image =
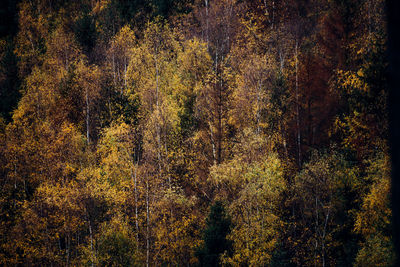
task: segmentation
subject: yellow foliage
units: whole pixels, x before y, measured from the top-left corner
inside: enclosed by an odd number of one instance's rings
[[[188,198],[184,196],[182,191],[178,188],[170,188],[165,191],[156,206],[153,220],[156,222],[155,234],[156,238],[155,244],[156,254],[155,262],[173,265],[178,265],[184,263],[188,265],[193,265],[196,261],[194,250],[200,243],[200,235],[199,214],[195,211],[196,199],[194,198]]]
[[[390,160],[387,154],[379,156],[369,163],[370,165],[367,171],[372,182],[371,189],[363,198],[361,210],[357,213],[354,228],[356,232],[362,235],[364,239],[356,258],[356,266],[390,266],[393,264],[395,255],[391,235],[386,233],[391,233],[392,213],[390,206],[391,183],[390,178]]]
[[[276,213],[279,203],[280,195],[286,187],[286,182],[283,177],[283,167],[276,155],[271,154],[264,161],[256,162],[250,164],[237,159],[213,167],[211,174],[212,180],[219,189],[219,196],[229,201],[229,212],[231,216],[234,227],[228,238],[233,241],[234,252],[232,256],[224,255],[223,262],[230,265],[239,266],[243,265],[256,266],[268,265],[270,261],[279,237],[279,230],[282,223]]]

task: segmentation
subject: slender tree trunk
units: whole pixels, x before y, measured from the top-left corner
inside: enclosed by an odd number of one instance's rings
[[[208,4],[208,0],[205,0],[206,14],[206,35],[207,49],[209,52],[209,17]]]
[[[127,64],[128,66],[127,62],[127,58],[125,56],[124,58],[124,86],[121,91],[121,94],[123,94],[124,87],[125,89],[127,86]]]
[[[147,219],[146,228],[146,267],[149,267],[150,242],[149,239],[150,239],[149,222],[150,224],[149,215],[149,178],[147,174],[146,187],[146,221]]]
[[[220,77],[220,71],[219,67],[217,63],[218,58],[216,55],[216,87],[218,95],[218,104],[217,102],[218,108],[218,115],[217,121],[218,119],[217,126],[217,162],[219,165],[222,161],[222,140],[223,132],[222,134],[223,128],[222,121],[223,111],[223,107],[222,86],[222,77]],[[221,63],[222,65],[223,59],[222,57],[220,65]]]
[[[137,250],[139,247],[139,235],[138,218],[138,196],[137,179],[137,169],[139,164],[139,160],[137,160],[135,168],[134,177],[134,188],[135,206],[135,219],[136,237],[136,242]]]
[[[219,92],[220,96],[218,97],[220,98],[219,103],[218,122],[218,131],[217,138],[218,136],[218,141],[217,146],[218,144],[217,151],[217,162],[219,165],[222,161],[222,135],[223,137],[222,128],[222,104],[221,89],[220,87]]]
[[[134,163],[134,170],[135,171],[131,170],[131,178],[134,186],[134,190],[135,208],[135,222],[136,238],[136,242],[137,250],[139,245],[138,232],[138,208],[137,189],[137,167],[138,167],[136,163]]]
[[[260,135],[260,129],[261,111],[261,80],[258,80],[257,85],[257,111],[256,115],[257,129],[257,135]]]
[[[367,0],[368,2],[368,25],[369,23],[368,28],[368,33],[369,41],[371,41],[372,31],[372,13],[371,15],[372,11],[371,0]],[[368,51],[370,50],[370,46],[368,46]]]
[[[283,71],[285,62],[285,54],[286,53],[282,52],[282,48],[279,48],[279,53],[278,51],[279,55],[280,68],[280,72],[282,75]]]
[[[209,121],[209,126],[211,141],[213,157],[213,162],[215,166],[217,163],[216,149],[215,140],[213,133],[213,131],[211,123]]]
[[[162,168],[161,165],[161,154],[162,150],[161,146],[161,129],[160,124],[158,119],[156,128],[157,134],[157,141],[158,149],[157,153],[159,170],[159,175],[161,175]],[[161,116],[160,112],[159,93],[159,71],[157,55],[155,57],[156,77],[156,111],[158,116]]]
[[[269,17],[268,7],[267,4],[267,0],[264,0],[265,12],[265,16],[267,17],[268,21],[269,22],[270,22]]]
[[[322,249],[322,266],[325,267],[326,263],[325,256],[325,241],[327,226],[329,218],[330,213],[330,209],[329,207],[327,214],[325,218],[324,226],[322,236],[322,245],[321,243]]]
[[[113,78],[114,86],[116,86],[116,68],[115,64],[116,66],[115,61],[115,49],[113,49],[112,56],[112,64],[113,74]]]
[[[66,258],[66,266],[69,266],[70,256],[70,245],[71,239],[70,234],[69,232],[67,236],[66,249],[67,252],[66,255],[67,253]]]
[[[327,228],[330,216],[331,207],[332,201],[332,194],[328,203],[329,203],[328,209],[326,214],[323,228],[322,233],[321,247],[322,251],[321,250],[322,256],[322,266],[324,267],[326,266],[325,247],[326,236]],[[324,208],[321,202],[321,205],[322,209]]]
[[[314,266],[316,267],[317,265],[318,247],[318,219],[319,221],[318,212],[318,199],[316,194],[315,197],[315,224],[314,228],[315,232],[315,240],[314,257]]]
[[[90,132],[89,127],[90,115],[89,98],[88,93],[88,89],[86,86],[85,94],[86,110],[86,132],[87,142],[89,145],[90,141]]]
[[[275,1],[272,1],[272,17],[271,28],[274,29],[275,23]]]
[[[49,233],[47,223],[46,226],[46,235],[47,239],[46,246],[47,251],[49,252],[51,251],[50,246],[51,242],[50,241],[50,237],[49,239],[50,234]],[[52,265],[53,264],[53,260],[52,259],[50,264]],[[42,212],[42,205],[41,207],[41,214]],[[60,249],[61,251],[61,247],[60,245]],[[43,265],[44,267],[44,264]]]
[[[283,144],[286,157],[287,160],[289,158],[288,153],[287,145],[286,140],[286,139],[283,133],[282,134]]]
[[[219,125],[219,107],[220,101],[218,93],[218,66],[217,68],[218,62],[218,52],[216,49],[215,62],[214,69],[215,75],[214,90],[212,97],[214,101],[217,101],[216,105],[218,106],[214,107],[212,106],[216,103],[211,101],[210,106],[210,108],[216,108],[217,116],[216,114],[217,118],[218,121],[216,126],[215,123],[215,115],[213,115],[213,117],[209,119],[209,125],[211,141],[212,146],[213,158],[214,165],[218,164],[219,162],[219,135],[218,137],[219,131],[218,127]],[[215,125],[216,131],[216,136],[214,133],[213,124]]]
[[[171,190],[172,185],[171,182],[171,178],[169,166],[168,157],[168,150],[167,143],[166,140],[164,145],[165,147],[165,165],[167,173],[168,179],[169,187]]]
[[[300,121],[300,115],[299,104],[300,106],[299,99],[299,91],[298,72],[298,40],[296,40],[295,49],[295,78],[296,98],[296,115],[297,135],[297,140],[298,158],[298,162],[299,168],[301,165],[301,140]]]
[[[14,158],[15,162],[14,163],[14,188],[17,189],[17,166],[16,164],[17,160],[15,156]]]
[[[88,217],[89,229],[90,242],[91,254],[92,254],[91,257],[92,257],[91,262],[91,266],[93,267],[95,266],[94,261],[95,263],[95,258],[93,244],[93,240],[92,229],[90,219],[88,215],[86,216]]]

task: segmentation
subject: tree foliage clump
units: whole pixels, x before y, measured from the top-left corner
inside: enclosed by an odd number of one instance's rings
[[[202,246],[198,249],[197,253],[199,260],[199,266],[221,266],[221,256],[224,254],[230,254],[232,245],[230,240],[227,239],[227,235],[231,232],[231,220],[226,213],[223,203],[220,201],[216,201],[211,207],[207,218],[206,219],[206,224],[203,235],[203,242]]]

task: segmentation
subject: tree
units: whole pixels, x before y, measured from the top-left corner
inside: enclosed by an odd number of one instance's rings
[[[199,248],[196,254],[199,260],[199,266],[221,266],[221,257],[225,252],[228,256],[230,254],[232,247],[231,241],[228,240],[227,237],[231,230],[231,222],[230,218],[226,215],[225,209],[221,201],[216,201],[211,207],[208,216],[206,220],[206,227],[203,234],[203,244]]]
[[[0,101],[0,113],[8,122],[11,118],[11,112],[16,108],[20,95],[19,89],[20,85],[20,80],[18,76],[17,58],[14,52],[14,43],[9,37],[4,39],[0,39],[0,95],[2,96]]]
[[[228,238],[233,243],[233,251],[232,255],[224,255],[223,259],[225,263],[235,265],[269,265],[273,254],[276,247],[279,236],[279,230],[283,222],[281,220],[278,213],[281,195],[286,188],[283,176],[283,170],[280,162],[274,154],[258,162],[254,162],[249,164],[243,161],[233,161],[230,163],[220,165],[221,170],[214,169],[212,173],[216,182],[221,189],[230,192],[235,192],[229,206],[229,214],[233,218],[232,222],[234,226],[231,233]],[[231,172],[235,165],[240,166],[236,172]]]
[[[126,89],[127,85],[127,73],[131,52],[135,45],[135,37],[134,33],[128,25],[122,27],[118,33],[112,38],[111,42],[111,46],[108,53],[109,57],[110,67],[112,70],[113,80],[115,89],[121,93],[119,94],[123,94]]]
[[[197,200],[194,196],[190,198],[185,195],[183,190],[177,187],[173,187],[164,191],[159,201],[155,204],[152,218],[156,225],[155,230],[155,236],[154,249],[155,251],[154,262],[161,265],[192,265],[196,262],[195,253],[195,248],[200,244],[200,214],[195,209],[197,204]]]
[[[388,121],[385,111],[386,107],[387,81],[385,75],[387,71],[387,65],[382,54],[385,50],[384,45],[384,39],[379,35],[371,40],[372,44],[369,49],[361,48],[358,55],[362,63],[357,69],[347,71],[339,70],[334,84],[339,92],[342,101],[346,101],[346,109],[336,117],[334,130],[342,142],[344,146],[356,151],[360,160],[364,160],[378,148],[382,152],[385,148],[386,144]]]
[[[200,137],[207,138],[207,143],[211,145],[212,152],[209,165],[216,164],[220,164],[227,157],[229,145],[225,143],[229,134],[228,113],[230,105],[232,90],[231,84],[232,80],[229,52],[235,39],[238,21],[236,10],[237,5],[236,1],[216,1],[209,5],[207,0],[204,7],[200,5],[201,9],[196,12],[200,23],[202,37],[203,41],[207,43],[207,49],[212,59],[212,71],[206,86],[202,87],[198,94],[197,107],[202,122],[201,127]]]
[[[363,196],[361,209],[357,212],[355,224],[355,231],[362,235],[363,239],[355,261],[355,266],[394,266],[395,256],[392,237],[390,199],[390,164],[387,154],[379,154],[376,158],[372,159],[367,170],[368,175],[368,179],[372,181],[369,191]]]
[[[354,244],[359,240],[352,230],[354,223],[354,218],[351,214],[352,210],[358,209],[357,200],[366,183],[356,167],[342,154],[334,150],[323,153],[315,152],[311,157],[310,161],[306,163],[301,171],[295,179],[293,184],[295,195],[293,200],[295,209],[292,216],[293,226],[296,230],[294,239],[297,243],[294,260],[297,264],[308,265],[313,265],[315,264],[325,266],[332,264],[351,264],[355,257]]]
[[[136,266],[138,262],[135,256],[136,250],[136,245],[132,234],[129,230],[129,225],[125,222],[121,222],[119,218],[114,218],[109,223],[107,222],[102,225],[99,238],[97,243],[98,251],[98,264],[102,266]]]

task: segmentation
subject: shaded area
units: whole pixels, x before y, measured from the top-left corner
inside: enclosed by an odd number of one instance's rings
[[[388,30],[388,37],[389,77],[389,113],[390,135],[390,141],[392,164],[392,199],[393,221],[394,239],[397,255],[397,266],[400,266],[400,27],[399,29],[400,21],[400,2],[396,0],[387,0]]]

